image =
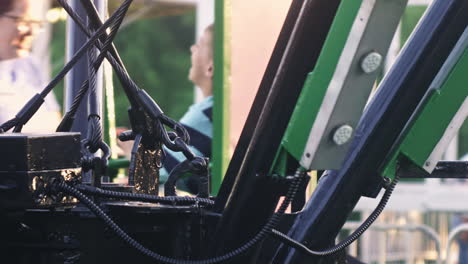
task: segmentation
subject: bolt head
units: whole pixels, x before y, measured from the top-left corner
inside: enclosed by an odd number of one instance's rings
[[[361,63],[361,68],[365,73],[369,74],[374,72],[379,68],[382,63],[383,60],[382,55],[376,52],[371,52],[364,56]]]
[[[351,138],[353,133],[353,128],[349,125],[342,125],[336,129],[333,135],[333,142],[337,145],[339,146],[344,144],[348,142]]]

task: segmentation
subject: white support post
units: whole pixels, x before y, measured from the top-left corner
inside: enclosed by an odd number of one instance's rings
[[[196,5],[196,19],[195,38],[194,42],[196,42],[202,35],[205,28],[212,23],[214,23],[214,16],[215,4],[214,0],[199,0]],[[200,89],[194,86],[194,101],[197,102],[201,101],[203,98]]]

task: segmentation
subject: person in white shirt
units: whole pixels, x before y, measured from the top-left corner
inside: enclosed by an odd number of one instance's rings
[[[40,92],[46,85],[47,78],[34,59],[30,54],[34,34],[41,26],[41,22],[32,19],[29,2],[34,0],[0,0],[0,124],[12,119],[31,97]],[[52,93],[45,99],[45,103],[37,113],[24,127],[23,132],[32,132],[36,133],[53,132],[60,121],[60,107]]]

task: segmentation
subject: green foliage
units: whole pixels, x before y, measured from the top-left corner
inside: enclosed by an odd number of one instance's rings
[[[187,78],[190,65],[190,47],[194,41],[194,17],[192,13],[181,17],[166,17],[158,19],[141,21],[133,24],[122,30],[116,39],[116,45],[127,68],[134,81],[151,95],[167,115],[177,120],[186,112],[187,108],[193,101],[193,85]],[[128,104],[119,82],[115,82],[116,120],[118,126],[128,126],[126,111]]]
[[[160,106],[166,114],[175,119],[179,119],[193,101],[193,85],[187,78],[190,65],[190,47],[195,40],[194,25],[194,13],[189,13],[182,16],[162,17],[163,18],[141,20],[134,23],[121,30],[115,40],[115,44],[130,75],[135,82],[149,93]],[[65,23],[54,24],[53,39],[51,44],[53,72],[55,75],[63,66],[65,46]],[[121,86],[114,75],[116,116],[117,126],[129,126],[127,111],[129,105]],[[58,101],[63,102],[63,83],[60,87],[55,88]]]

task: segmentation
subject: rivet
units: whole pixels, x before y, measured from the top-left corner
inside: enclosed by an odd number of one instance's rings
[[[353,131],[353,128],[349,125],[342,125],[336,129],[333,135],[333,139],[334,143],[340,146],[346,143],[351,139]]]
[[[380,66],[383,60],[382,55],[376,52],[371,52],[366,55],[363,58],[361,62],[361,68],[365,73],[369,74],[375,72]]]

